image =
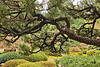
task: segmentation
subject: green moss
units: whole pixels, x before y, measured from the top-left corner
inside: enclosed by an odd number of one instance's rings
[[[27,63],[21,64],[17,66],[15,67],[43,67],[38,65],[37,65],[33,63],[29,63],[31,62]]]
[[[15,52],[6,52],[8,53],[0,54],[0,63],[3,63],[9,60],[16,59],[22,59],[22,57],[19,53]]]
[[[81,55],[84,53],[80,52],[77,54]]]
[[[20,64],[26,63],[30,61],[27,61],[23,59],[16,59],[14,60],[10,60],[5,63],[4,63],[2,67],[14,67]]]
[[[40,61],[40,62],[28,63],[21,64],[15,67],[55,67],[55,63],[48,61]]]
[[[86,54],[88,55],[92,55],[95,54],[96,50],[89,50],[89,52],[88,50]]]
[[[41,61],[47,61],[47,56],[44,54],[46,53],[44,53],[40,51],[40,52],[32,54],[28,56],[24,57],[25,59],[32,62]]]

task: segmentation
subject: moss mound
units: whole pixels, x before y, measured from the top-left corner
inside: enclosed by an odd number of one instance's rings
[[[40,61],[40,62],[28,63],[21,64],[15,67],[55,67],[55,63],[48,61]]]
[[[41,52],[40,50],[40,52],[32,54],[28,56],[25,56],[24,59],[31,62],[42,61],[47,61],[47,57],[44,52]]]
[[[90,56],[94,54],[95,54],[96,50],[89,50],[89,52],[88,50],[86,54]]]
[[[10,60],[5,63],[2,67],[14,67],[20,64],[26,63],[30,61],[27,61],[23,59],[17,59],[15,60]]]
[[[99,55],[100,57],[100,50],[97,50],[95,53],[95,55]]]

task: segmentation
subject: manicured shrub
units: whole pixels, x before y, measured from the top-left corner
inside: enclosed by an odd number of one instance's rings
[[[6,52],[8,53],[0,54],[0,63],[3,63],[9,60],[16,59],[21,59],[22,57],[19,53],[15,52]]]
[[[55,67],[55,63],[48,61],[40,61],[40,62],[28,63],[21,64],[15,67]]]
[[[25,59],[32,62],[41,61],[47,61],[47,56],[44,54],[46,53],[44,53],[40,51],[40,52],[32,54],[28,56],[24,57]]]
[[[56,61],[55,61],[57,66],[60,67],[99,67],[100,65],[100,56],[97,55],[87,56],[76,55],[78,56],[71,55],[67,55],[69,56],[65,56],[60,59],[56,59]],[[57,60],[58,60],[58,61],[57,62]]]
[[[88,50],[86,54],[88,55],[92,55],[95,54],[96,50],[89,50],[89,52]]]
[[[30,62],[23,59],[16,59],[14,60],[10,60],[4,63],[2,67],[14,67],[20,64],[26,63]]]
[[[44,67],[33,63],[28,62],[30,63],[24,63],[17,66],[15,67]]]
[[[100,57],[100,50],[97,50],[95,53],[95,55],[99,55]]]

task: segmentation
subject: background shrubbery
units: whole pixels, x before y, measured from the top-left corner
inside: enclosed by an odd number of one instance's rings
[[[22,59],[24,57],[17,52],[6,52],[8,53],[0,54],[0,63],[3,63],[9,60],[16,59]]]
[[[60,59],[56,59],[55,61],[57,66],[66,67],[99,67],[100,65],[100,56],[95,55],[89,56],[83,56],[79,55],[75,56],[69,56],[71,55],[67,56],[64,56],[64,57]]]

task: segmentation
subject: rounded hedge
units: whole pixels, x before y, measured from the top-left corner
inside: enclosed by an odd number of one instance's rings
[[[40,50],[40,52],[32,54],[28,56],[25,56],[24,59],[31,62],[42,61],[47,61],[47,57],[44,52],[41,52]]]
[[[15,67],[55,67],[55,63],[48,61],[40,61],[40,62],[28,63],[21,64]]]
[[[30,62],[28,63],[19,64],[18,66],[15,67],[44,67]]]
[[[4,63],[2,67],[14,67],[20,64],[26,63],[30,61],[27,61],[23,59],[16,59],[14,60],[10,60]]]
[[[21,59],[22,57],[19,53],[15,52],[6,52],[8,53],[0,54],[0,63],[3,63],[9,60],[16,59]]]
[[[95,55],[100,55],[100,50],[97,50],[95,53]]]
[[[89,50],[89,52],[88,50],[86,54],[88,55],[92,55],[95,54],[96,50]]]

